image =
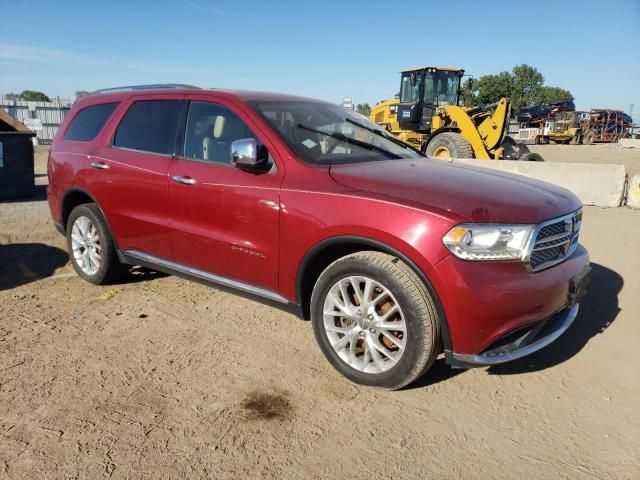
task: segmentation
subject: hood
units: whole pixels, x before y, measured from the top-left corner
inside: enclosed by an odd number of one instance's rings
[[[460,165],[440,160],[423,158],[416,159],[380,161],[331,166],[330,174],[335,181],[347,187],[390,197],[397,201],[404,201],[441,215],[456,217],[465,217],[462,221],[496,223],[538,223],[580,209],[581,203],[575,195],[566,189],[541,181],[488,169]]]

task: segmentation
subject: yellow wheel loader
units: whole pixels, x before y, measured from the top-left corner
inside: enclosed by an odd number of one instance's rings
[[[557,113],[554,119],[553,127],[549,131],[547,135],[548,140],[552,143],[562,143],[575,145],[581,143],[583,138],[588,130],[586,123],[588,120],[589,112],[571,111],[566,112],[561,112]]]
[[[543,160],[540,156],[529,152],[525,145],[517,143],[507,135],[510,112],[510,99],[502,98],[494,104],[471,108],[459,106],[461,79],[465,71],[458,68],[425,66],[402,71],[399,98],[383,101],[374,106],[370,116],[371,120],[397,136],[404,142],[430,156],[446,158],[454,157],[462,158],[525,160]]]

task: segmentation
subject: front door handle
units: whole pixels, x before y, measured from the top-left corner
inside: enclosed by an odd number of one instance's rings
[[[178,176],[173,176],[172,178],[175,182],[187,185],[192,185],[196,184],[196,180],[192,178],[188,177]]]
[[[90,165],[92,168],[99,169],[107,169],[111,168],[106,164],[102,162],[94,162],[90,163]]]

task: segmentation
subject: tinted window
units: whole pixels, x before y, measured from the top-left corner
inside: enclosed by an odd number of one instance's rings
[[[87,107],[81,110],[75,117],[66,132],[64,139],[74,141],[89,141],[94,139],[103,127],[107,120],[118,104],[119,103],[107,103]]]
[[[252,138],[256,139],[256,137],[245,123],[236,115],[224,106],[207,102],[191,102],[189,109],[185,134],[185,147],[184,156],[188,158],[228,164],[230,160],[230,151],[232,142],[239,139]]]
[[[114,138],[113,145],[120,147],[162,154],[172,154],[174,147],[176,128],[181,102],[177,100],[147,100],[134,102],[124,116],[117,129]]]

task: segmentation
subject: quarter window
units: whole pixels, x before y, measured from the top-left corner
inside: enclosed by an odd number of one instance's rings
[[[119,103],[106,103],[87,107],[81,110],[74,118],[71,124],[65,134],[64,139],[72,141],[91,141],[96,137],[118,104]]]
[[[126,113],[119,125],[114,136],[113,145],[119,147],[166,155],[173,154],[176,131],[181,102],[177,100],[145,100],[133,103]]]
[[[231,143],[236,140],[256,137],[246,124],[235,114],[227,108],[221,105],[208,102],[199,102],[195,101],[190,104],[186,125],[184,157],[194,159],[226,164],[230,163]]]

